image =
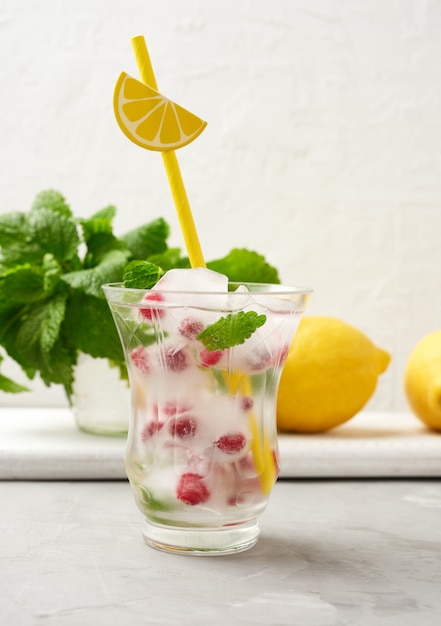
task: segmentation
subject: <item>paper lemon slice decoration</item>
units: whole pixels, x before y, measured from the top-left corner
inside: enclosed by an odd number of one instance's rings
[[[188,144],[198,137],[207,125],[203,120],[167,98],[152,88],[123,72],[120,76],[115,87],[114,98],[114,110],[117,121],[121,129],[130,140],[143,148],[156,151],[163,151],[175,150]]]

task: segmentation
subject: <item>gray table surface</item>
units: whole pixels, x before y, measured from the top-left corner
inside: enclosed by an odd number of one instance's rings
[[[360,626],[438,626],[441,622],[441,484],[438,479],[380,480],[302,480],[278,481],[261,521],[262,534],[257,546],[242,554],[220,557],[196,557],[165,554],[147,547],[141,537],[141,519],[126,481],[28,482],[0,481],[0,624],[7,626],[128,625],[181,625]]]

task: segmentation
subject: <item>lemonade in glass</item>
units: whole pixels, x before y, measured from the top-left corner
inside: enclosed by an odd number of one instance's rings
[[[150,290],[127,289],[122,285],[109,285],[104,288],[124,349],[129,374],[132,402],[132,415],[126,451],[126,469],[138,506],[145,518],[143,533],[146,542],[156,548],[177,552],[208,554],[225,554],[248,549],[256,542],[259,534],[258,518],[267,505],[269,495],[279,471],[276,424],[276,397],[279,378],[292,339],[309,297],[309,290],[262,284],[229,284],[226,276],[201,268],[188,270],[171,270]]]

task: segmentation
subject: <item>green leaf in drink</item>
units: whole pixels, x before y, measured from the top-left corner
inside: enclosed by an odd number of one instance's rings
[[[240,311],[237,313],[233,313],[221,318],[214,323],[208,326],[200,333],[196,337],[209,351],[220,350],[224,350],[234,346],[242,344],[260,327],[266,322],[266,316],[262,314],[260,315],[253,311]]]

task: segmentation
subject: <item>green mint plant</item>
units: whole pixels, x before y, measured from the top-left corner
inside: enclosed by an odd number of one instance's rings
[[[189,267],[188,258],[177,248],[168,248],[169,226],[163,218],[157,218],[120,236],[114,234],[112,225],[117,209],[111,205],[86,218],[76,218],[62,193],[48,189],[38,194],[28,212],[0,213],[0,365],[3,359],[1,349],[19,365],[30,381],[38,375],[47,386],[62,385],[70,402],[72,397],[75,368],[79,354],[83,352],[95,358],[104,358],[120,369],[122,378],[127,375],[120,340],[102,289],[102,284],[127,280],[128,285],[143,288],[151,288],[163,273],[175,267]],[[278,273],[259,253],[245,249],[233,249],[226,257],[206,263],[209,268],[227,275],[231,281],[279,283]],[[0,374],[0,392],[21,392],[29,389]]]

